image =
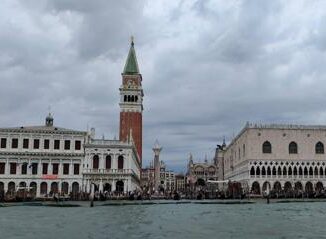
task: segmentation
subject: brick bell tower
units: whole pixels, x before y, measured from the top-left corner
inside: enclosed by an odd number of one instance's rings
[[[143,95],[144,97],[141,81],[142,83],[142,76],[139,71],[136,55],[134,47],[134,41],[132,36],[131,43],[128,55],[122,75],[122,84],[120,88],[120,141],[127,141],[130,137],[131,133],[140,159],[140,165],[142,161],[142,127]]]

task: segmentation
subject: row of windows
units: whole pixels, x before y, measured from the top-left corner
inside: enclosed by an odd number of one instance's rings
[[[136,96],[132,95],[127,95],[129,96],[125,95],[124,96],[124,102],[138,102],[138,98],[137,94]]]
[[[21,174],[26,176],[27,172],[27,168],[31,168],[32,175],[37,175],[38,173],[38,163],[33,163],[29,166],[28,163],[23,163],[21,167]],[[9,163],[9,173],[12,174],[17,174],[17,163]],[[59,163],[52,163],[52,174],[54,175],[58,175],[59,171]],[[69,175],[70,165],[71,164],[65,163],[62,166],[63,175]],[[47,176],[48,172],[49,164],[47,163],[42,163],[42,174]],[[73,174],[75,175],[79,175],[80,169],[80,164],[73,164]],[[5,174],[6,168],[6,163],[2,162],[1,164],[0,162],[0,174]]]
[[[105,169],[111,169],[112,165],[111,166],[112,160],[110,155],[107,155],[105,161]],[[98,155],[94,155],[93,158],[93,169],[99,169],[99,157]],[[124,167],[124,158],[121,154],[118,158],[118,169],[123,169]]]
[[[262,145],[262,151],[264,154],[268,154],[272,153],[272,146],[270,142],[269,141],[265,141]],[[289,154],[297,154],[298,152],[298,146],[296,142],[293,141],[289,143],[288,150]],[[324,154],[324,144],[321,142],[317,142],[315,146],[315,153],[318,154]]]
[[[11,148],[14,148],[12,149],[18,148],[19,143],[19,139],[17,138],[12,138],[11,141]],[[33,149],[40,149],[40,139],[34,139],[33,142]],[[22,148],[24,149],[28,149],[29,147],[29,140],[28,138],[24,138],[22,144]],[[64,149],[66,150],[70,150],[71,148],[71,140],[64,140]],[[7,148],[7,138],[1,138],[0,147],[1,148]],[[50,149],[50,140],[48,139],[44,139],[44,149]],[[60,140],[54,140],[54,149],[56,150],[60,150]],[[75,140],[75,150],[81,150],[81,141],[79,140]]]
[[[316,167],[313,170],[313,167],[308,167],[310,168],[304,167],[300,167],[302,166],[292,168],[292,167],[286,168],[288,167],[285,167],[281,168],[279,165],[277,168],[275,166],[271,168],[270,167],[264,168],[266,167],[259,168],[258,166],[257,168],[251,167],[250,174],[252,176],[261,176],[259,175],[266,176],[264,175],[271,176],[269,175],[277,176],[275,175],[282,176],[292,176],[290,175],[298,176],[296,175],[303,176],[301,175],[310,176],[316,176],[320,175],[321,176],[326,175],[326,169],[324,170],[321,166],[320,168]]]

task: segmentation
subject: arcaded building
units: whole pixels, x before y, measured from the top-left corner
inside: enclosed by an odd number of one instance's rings
[[[82,183],[82,164],[84,156],[84,142],[87,132],[68,129],[55,126],[53,117],[49,114],[46,118],[45,124],[37,126],[25,126],[0,129],[0,191],[3,191],[10,195],[15,193],[19,188],[31,190],[35,197],[45,197],[59,192],[65,195],[72,194],[79,194]]]
[[[90,138],[88,142],[85,145],[85,156],[83,162],[83,183],[85,192],[90,192],[91,188],[91,184],[95,184],[95,191],[104,192],[117,192],[119,193],[133,191],[139,189],[141,169],[139,157],[133,140],[132,138],[124,142],[117,140],[110,140]]]
[[[230,143],[225,149],[218,152],[219,174],[224,176],[225,180],[237,181],[242,183],[243,188],[255,194],[261,194],[266,191],[271,190],[278,192],[282,191],[287,192],[291,191],[304,192],[308,192],[321,191],[326,184],[326,159],[324,146],[326,142],[326,126],[308,125],[281,125],[275,124],[265,125],[251,124],[247,123],[245,127],[240,132]]]

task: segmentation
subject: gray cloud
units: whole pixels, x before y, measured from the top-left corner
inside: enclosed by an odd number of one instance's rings
[[[2,1],[0,25],[0,104],[0,126],[32,125],[43,123],[48,106],[52,106],[56,124],[67,128],[86,129],[86,124],[96,127],[99,138],[103,134],[111,138],[118,134],[119,110],[119,87],[121,83],[121,74],[128,51],[130,34],[136,38],[136,50],[141,71],[143,75],[144,98],[144,160],[146,165],[152,158],[151,146],[157,138],[163,146],[162,159],[174,169],[183,170],[190,151],[202,161],[206,154],[211,159],[216,144],[222,142],[224,135],[228,141],[243,127],[246,121],[281,123],[325,124],[326,120],[326,111],[324,107],[326,87],[324,83],[326,73],[325,38],[326,4],[321,1],[230,1],[215,0],[207,1],[76,1]]]

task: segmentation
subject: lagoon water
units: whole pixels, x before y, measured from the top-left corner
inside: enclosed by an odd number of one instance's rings
[[[0,238],[13,239],[52,239],[67,238],[71,239],[138,238],[239,238],[257,238],[261,239],[268,238],[326,238],[326,202],[316,202],[312,203],[276,203],[266,204],[262,203],[225,205],[217,204],[189,204],[145,205],[105,206],[68,208],[27,206],[0,207]]]

